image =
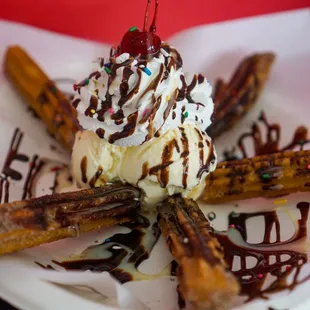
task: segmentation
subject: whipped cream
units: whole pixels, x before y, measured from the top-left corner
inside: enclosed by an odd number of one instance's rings
[[[116,57],[110,57],[110,63],[105,65],[102,58],[98,60],[96,70],[83,82],[77,86],[77,93],[72,104],[77,108],[80,125],[85,129],[96,132],[98,136],[112,144],[123,147],[140,145],[147,141],[159,136],[170,130],[189,123],[203,132],[210,124],[214,106],[211,96],[212,88],[208,81],[201,74],[188,76],[183,73],[182,60],[178,52],[164,42],[159,52],[149,60],[131,57],[128,53],[124,53]]]

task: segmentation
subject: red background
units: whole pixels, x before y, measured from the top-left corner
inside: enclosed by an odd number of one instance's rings
[[[118,42],[126,30],[133,25],[142,28],[144,12],[146,5],[146,0],[40,0],[0,0],[0,18],[21,22],[47,29],[88,39],[113,43]],[[300,8],[310,7],[310,0],[197,0],[160,0],[160,5],[157,32],[164,39],[176,32],[197,25],[244,17]]]

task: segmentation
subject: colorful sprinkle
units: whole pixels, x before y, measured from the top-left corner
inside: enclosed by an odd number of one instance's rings
[[[59,166],[54,166],[56,167],[53,167],[49,170],[52,172],[57,172],[63,169],[63,168]]]
[[[95,109],[90,109],[90,113],[93,114],[97,113],[96,112]]]
[[[89,81],[90,83],[89,79],[85,79],[84,81],[84,85],[89,85]]]
[[[211,221],[215,219],[216,218],[216,214],[213,212],[209,212],[207,215],[208,219]]]
[[[260,273],[260,274],[257,275],[258,280],[259,279],[263,279],[264,277],[264,275]]]
[[[235,228],[235,225],[234,224],[230,224],[229,227],[230,228]]]
[[[149,110],[147,107],[143,112],[142,116],[144,117],[144,116],[148,114]]]
[[[310,164],[307,165],[307,170],[310,170]]]
[[[293,266],[289,265],[287,266],[286,267],[286,271],[288,271],[292,269],[292,267]]]
[[[73,88],[75,92],[78,88],[78,85],[77,84],[73,84]]]
[[[266,173],[265,172],[262,176],[263,179],[269,179],[270,178],[270,174]]]
[[[112,70],[111,72],[111,69],[105,66],[104,69],[107,74],[111,74]]]
[[[57,91],[56,87],[54,86],[51,87],[51,92],[55,94]]]
[[[183,114],[184,118],[188,118],[189,114],[190,113],[186,112]]]
[[[110,242],[112,240],[109,238],[108,237],[105,241],[105,243]]]
[[[149,76],[153,73],[146,67],[145,66],[142,70]]]
[[[57,114],[54,119],[55,122],[58,123],[62,122],[62,118],[61,115]]]
[[[107,111],[109,115],[113,115],[114,113],[114,112],[113,108],[109,108],[111,109],[107,109],[109,110]]]
[[[233,211],[229,214],[233,217],[239,217],[239,213],[237,213],[234,211]]]
[[[183,241],[186,245],[189,241],[189,239],[188,238],[184,238]]]
[[[287,203],[287,199],[277,199],[279,200],[275,200],[273,203],[273,204],[278,205],[286,204]]]
[[[113,248],[111,249],[117,250],[121,250],[122,248],[122,247],[115,245],[111,247]]]
[[[138,27],[134,26],[130,28],[129,31],[132,32],[137,30],[137,28]]]
[[[300,141],[299,139],[299,144],[302,145],[306,144],[305,143],[305,141],[301,139]]]

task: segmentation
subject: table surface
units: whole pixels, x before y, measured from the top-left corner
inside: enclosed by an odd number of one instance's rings
[[[55,0],[51,1],[23,0],[1,0],[0,18],[20,22],[82,38],[115,44],[120,41],[125,31],[132,26],[142,27],[147,0],[136,0],[132,1],[124,0],[113,1],[109,0]],[[157,27],[161,38],[165,40],[175,33],[194,26],[245,17],[301,8],[310,7],[310,0],[242,0],[233,1],[229,0],[219,0],[215,1],[207,0],[160,0]],[[151,12],[150,21],[152,16]]]

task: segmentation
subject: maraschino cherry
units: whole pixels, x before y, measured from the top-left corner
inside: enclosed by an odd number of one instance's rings
[[[159,0],[155,0],[155,11],[152,23],[150,27],[149,31],[147,31],[148,16],[149,10],[152,0],[148,0],[144,21],[143,31],[141,31],[135,27],[132,27],[124,36],[119,47],[119,53],[128,53],[134,57],[140,55],[143,57],[150,56],[157,53],[160,49],[161,45],[161,41],[160,37],[155,34],[156,30],[156,23]]]

